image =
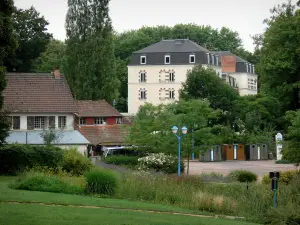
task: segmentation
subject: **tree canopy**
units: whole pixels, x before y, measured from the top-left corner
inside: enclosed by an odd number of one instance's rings
[[[5,65],[10,72],[14,71],[19,72],[34,72],[34,61],[39,57],[41,53],[45,51],[46,47],[50,40],[53,34],[48,33],[47,27],[49,24],[47,20],[33,7],[32,7],[28,9],[20,9],[14,8],[13,13],[13,24],[14,32],[17,34],[19,46],[15,52],[11,52],[5,62]]]
[[[287,110],[294,110],[300,108],[300,63],[299,65],[300,57],[300,11],[297,6],[288,1],[287,3],[274,7],[271,11],[272,14],[269,19],[264,20],[267,27],[266,32],[260,37],[260,41],[258,47],[260,50],[260,61],[258,65],[258,69],[260,76],[260,80],[261,91],[276,98],[283,103],[282,114]]]
[[[109,15],[109,0],[96,0],[86,1],[68,0],[68,11],[66,19],[67,46],[66,51],[66,58],[64,70],[73,93],[77,99],[87,100],[95,100],[104,99],[111,103],[113,102],[113,99],[118,98],[119,90],[119,81],[116,72],[116,67],[114,51],[114,39],[112,29],[112,24]]]
[[[55,68],[59,68],[63,73],[63,66],[65,55],[66,45],[64,42],[57,40],[53,39],[52,38],[46,47],[46,49],[35,62],[34,70],[37,72],[48,72],[48,73],[54,69]]]

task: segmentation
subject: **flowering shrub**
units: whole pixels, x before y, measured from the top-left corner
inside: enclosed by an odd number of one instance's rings
[[[167,155],[163,153],[157,153],[155,154],[153,153],[146,156],[138,159],[138,169],[144,171],[149,171],[161,172],[159,171],[169,174],[178,172],[177,171],[177,162],[178,158],[174,156],[170,155]],[[183,173],[184,169],[184,164],[185,163],[181,162],[181,170]]]

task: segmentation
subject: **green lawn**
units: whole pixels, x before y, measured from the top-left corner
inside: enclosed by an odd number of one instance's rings
[[[15,177],[0,177],[0,224],[13,225],[51,225],[96,224],[129,225],[146,224],[153,225],[178,224],[217,225],[222,224],[227,225],[232,224],[249,225],[252,223],[231,220],[194,217],[190,216],[166,214],[132,211],[129,209],[153,210],[162,211],[190,213],[195,212],[183,209],[155,204],[125,200],[109,199],[96,198],[84,196],[78,196],[62,194],[16,190],[8,188],[8,184],[14,181]],[[79,205],[94,206],[102,206],[118,208],[126,208],[130,210],[106,208],[83,208],[64,206],[50,206],[34,204],[28,204],[31,202],[36,202]],[[5,201],[13,201],[24,202],[21,204],[16,204],[8,203]]]
[[[153,213],[126,211],[122,210],[110,209],[75,208],[63,206],[47,206],[24,204],[16,204],[0,203],[0,221],[5,221],[5,225],[74,225],[72,224],[81,225],[89,225],[93,224],[110,225],[168,225],[168,224],[173,225],[221,225],[219,224],[228,225],[251,225],[248,223],[243,223],[238,221],[219,219],[211,219],[194,217],[177,215],[170,215]]]

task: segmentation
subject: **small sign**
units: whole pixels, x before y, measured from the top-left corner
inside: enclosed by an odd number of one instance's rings
[[[279,179],[280,177],[280,172],[279,172],[273,171],[275,172],[270,172],[269,175],[270,179],[275,179],[273,178]]]

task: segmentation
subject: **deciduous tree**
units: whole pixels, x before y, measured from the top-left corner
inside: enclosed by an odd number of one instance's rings
[[[45,51],[46,47],[50,40],[53,34],[48,33],[47,27],[49,24],[47,20],[33,7],[32,7],[28,9],[20,9],[14,8],[13,17],[13,25],[15,33],[17,34],[19,45],[18,49],[12,54],[11,53],[5,62],[8,71],[25,72],[34,72],[34,61],[39,57],[41,53]]]
[[[45,52],[42,53],[35,63],[34,70],[37,72],[49,72],[53,70],[55,68],[59,68],[63,73],[63,64],[65,56],[65,52],[66,46],[64,42],[58,40],[52,39],[47,46]]]
[[[286,110],[294,110],[300,108],[300,63],[299,65],[300,57],[300,9],[289,1],[288,2],[277,6],[272,9],[270,18],[265,20],[267,27],[266,31],[258,40],[260,39],[258,47],[261,46],[260,51],[260,61],[258,65],[258,69],[260,76],[260,84],[262,92],[275,97],[281,102],[284,103],[282,109],[282,116]]]

